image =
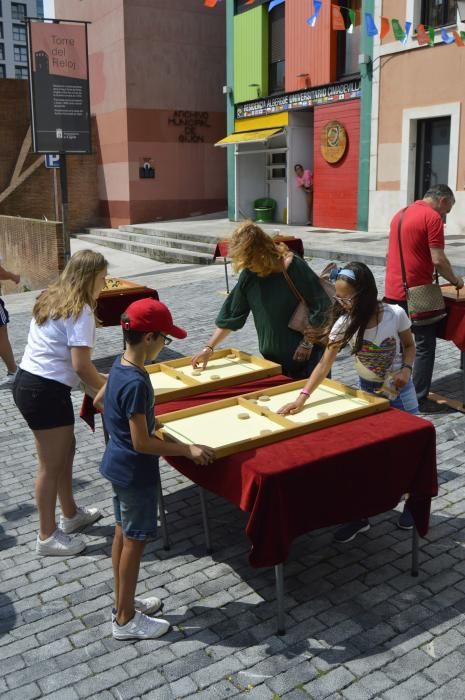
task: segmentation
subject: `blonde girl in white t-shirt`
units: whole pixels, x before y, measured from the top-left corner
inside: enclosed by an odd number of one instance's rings
[[[328,343],[324,354],[295,401],[285,405],[277,412],[283,415],[299,413],[307,400],[329,373],[339,351],[349,343],[355,359],[360,388],[372,393],[382,388],[389,372],[392,377],[393,390],[399,394],[390,400],[392,406],[414,414],[418,414],[418,402],[411,377],[415,353],[415,346],[409,318],[400,306],[388,304],[378,301],[378,292],[373,274],[365,264],[360,262],[349,262],[339,272],[335,283],[336,291],[335,302],[331,310],[328,323],[321,332],[315,332],[315,341]],[[347,524],[337,532],[335,538],[339,542],[348,542],[361,532],[368,530],[370,526],[367,519]],[[414,525],[410,514],[405,507],[397,524],[403,529],[409,529]]]
[[[95,342],[95,310],[97,298],[104,287],[108,263],[102,255],[90,250],[82,250],[73,255],[57,281],[40,294],[35,304],[26,347],[13,386],[13,394],[15,403],[33,432],[38,456],[38,471],[35,488],[36,499],[39,516],[39,529],[36,546],[37,553],[41,555],[67,556],[81,552],[86,546],[84,540],[68,535],[97,520],[102,515],[97,508],[78,508],[73,497],[72,484],[72,469],[75,450],[74,413],[70,392],[81,380],[97,390],[105,383],[106,377],[98,372],[90,359]],[[55,518],[57,495],[62,511],[59,528]]]

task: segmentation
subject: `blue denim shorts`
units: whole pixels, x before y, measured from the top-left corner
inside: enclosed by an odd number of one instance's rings
[[[400,409],[415,415],[419,414],[419,407],[414,385],[411,378],[408,383],[401,389],[398,396],[394,400],[390,401],[391,407]],[[373,394],[375,389],[380,387],[381,383],[365,380],[359,377],[359,384],[361,389]]]
[[[155,538],[157,531],[157,512],[158,498],[157,485],[122,487],[112,483],[113,493],[113,504],[116,523],[122,527],[123,533],[126,538],[142,541]]]

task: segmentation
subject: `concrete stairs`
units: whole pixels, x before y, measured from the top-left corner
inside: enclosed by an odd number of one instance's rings
[[[187,232],[168,230],[160,226],[152,228],[146,224],[141,226],[133,225],[125,225],[115,229],[91,228],[85,233],[76,234],[76,238],[104,246],[168,263],[197,264],[209,265],[213,263],[213,255],[217,240],[222,238],[221,234],[216,236],[208,233],[200,234],[193,232]]]

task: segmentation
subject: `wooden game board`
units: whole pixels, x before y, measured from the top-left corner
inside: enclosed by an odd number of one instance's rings
[[[441,290],[443,297],[462,302],[465,301],[465,286],[457,292],[455,286],[451,285],[441,285]]]
[[[282,416],[275,413],[281,406],[296,399],[306,380],[291,383],[267,389],[266,394],[255,392],[158,416],[162,427],[157,433],[158,438],[188,444],[204,444],[214,448],[218,458],[251,449],[337,424],[353,420],[366,415],[386,410],[390,406],[389,401],[332,380],[324,380],[305,405],[303,411],[294,415]]]
[[[211,353],[207,368],[194,370],[191,363],[192,357],[187,357],[146,366],[155,392],[157,404],[205,392],[225,386],[231,386],[254,380],[276,375],[282,373],[280,365],[232,348],[227,348]]]
[[[132,292],[144,290],[144,285],[124,279],[113,277],[106,277],[105,286],[99,296],[100,297],[104,296],[105,297],[120,294],[130,290]]]

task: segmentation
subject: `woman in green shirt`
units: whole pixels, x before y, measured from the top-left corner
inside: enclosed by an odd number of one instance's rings
[[[240,272],[238,282],[224,303],[216,319],[216,328],[205,347],[192,358],[193,367],[201,364],[205,367],[214,348],[232,332],[242,328],[251,312],[257,332],[260,352],[267,359],[281,364],[284,374],[295,379],[308,377],[320,358],[323,350],[320,346],[313,347],[305,342],[301,334],[289,328],[288,323],[299,302],[289,286],[283,273],[284,268],[309,307],[309,325],[318,327],[324,323],[325,313],[331,302],[321,286],[318,277],[303,259],[290,253],[285,245],[276,243],[259,226],[248,220],[237,228],[232,237],[229,250],[234,269]]]

